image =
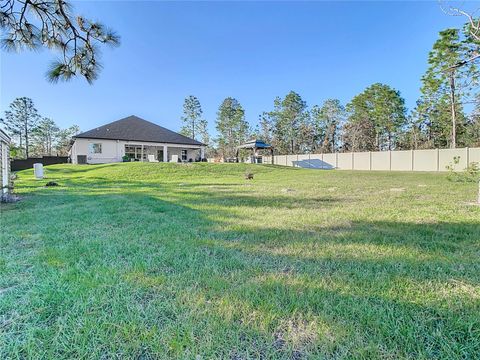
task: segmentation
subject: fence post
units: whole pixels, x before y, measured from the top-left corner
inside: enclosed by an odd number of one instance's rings
[[[478,191],[477,204],[480,205],[480,181],[479,179],[478,186]]]
[[[338,152],[334,153],[336,154],[335,164],[335,168],[338,169]]]
[[[414,157],[415,153],[413,149],[411,151],[411,171],[414,171],[414,159],[415,155]]]
[[[354,161],[354,154],[355,154],[352,150],[352,170],[355,170]]]
[[[437,168],[437,172],[441,171],[439,169],[439,156],[440,152],[439,148],[435,149],[437,150],[436,153]]]
[[[369,151],[369,169],[371,172],[372,168],[372,153],[373,152]]]
[[[466,152],[466,164],[468,168],[469,165],[469,147],[467,147],[465,148]]]
[[[392,169],[392,151],[390,150],[388,151],[389,155],[389,171],[393,170]]]

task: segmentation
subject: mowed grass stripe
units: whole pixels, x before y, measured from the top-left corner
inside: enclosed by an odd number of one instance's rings
[[[61,186],[47,189],[28,171],[20,172],[15,188],[23,198],[22,202],[0,206],[0,358],[135,358],[226,359],[410,358],[475,358],[480,352],[480,209],[466,204],[476,198],[476,184],[448,182],[445,174],[426,173],[321,171],[263,165],[227,164],[167,164],[129,163],[87,166],[57,165],[46,167],[46,176]],[[254,172],[254,180],[244,180],[246,170]]]

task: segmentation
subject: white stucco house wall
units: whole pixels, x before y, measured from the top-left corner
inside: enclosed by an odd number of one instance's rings
[[[0,200],[9,192],[10,178],[10,161],[9,157],[10,147],[10,139],[8,135],[0,129]]]
[[[184,162],[203,160],[205,144],[172,131],[133,115],[76,135],[73,139],[73,143],[69,153],[73,164],[92,164],[122,162],[125,155],[132,161],[151,161],[168,162],[177,159]]]

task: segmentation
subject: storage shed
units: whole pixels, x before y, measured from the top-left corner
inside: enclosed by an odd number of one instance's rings
[[[1,162],[0,171],[0,190],[1,188],[0,195],[0,199],[3,199],[9,191],[10,181],[10,163],[9,159],[10,145],[10,138],[5,132],[0,129],[0,158]]]

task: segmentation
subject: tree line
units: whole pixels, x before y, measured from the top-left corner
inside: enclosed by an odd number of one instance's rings
[[[0,122],[5,128],[12,139],[11,154],[12,158],[22,158],[48,156],[67,156],[69,150],[72,137],[80,132],[80,128],[76,124],[62,130],[51,118],[41,116],[36,108],[32,99],[25,97],[21,97],[14,100],[9,106],[9,110],[5,111],[5,118],[0,118]]]
[[[480,146],[480,116],[479,69],[474,59],[479,58],[480,37],[473,36],[472,25],[468,24],[462,29],[448,29],[441,31],[428,56],[428,67],[421,80],[421,95],[412,111],[407,110],[404,99],[398,90],[381,83],[374,83],[344,105],[337,99],[327,99],[322,104],[309,107],[298,93],[291,91],[284,97],[278,97],[274,100],[272,109],[261,114],[254,128],[245,120],[245,111],[237,99],[228,97],[219,106],[215,123],[218,136],[212,140],[207,130],[207,121],[203,119],[200,101],[194,95],[185,99],[182,133],[208,144],[210,154],[226,158],[234,156],[236,147],[250,138],[259,138],[273,145],[278,154],[300,154],[312,152],[379,151],[383,150],[470,147]],[[472,103],[473,109],[468,113],[464,107]]]
[[[386,84],[374,83],[352,98],[346,105],[337,99],[327,99],[322,104],[309,106],[299,93],[291,91],[283,97],[274,98],[272,109],[260,113],[256,126],[252,126],[247,122],[244,109],[238,99],[227,97],[220,103],[215,120],[216,138],[208,133],[208,122],[203,116],[202,107],[198,98],[192,95],[184,100],[181,133],[208,145],[207,156],[235,157],[237,147],[251,138],[259,138],[273,145],[277,153],[288,154],[299,154],[313,152],[377,151],[399,149],[451,148],[469,146],[480,146],[480,94],[478,90],[480,74],[477,63],[480,58],[480,21],[471,18],[461,30],[452,28],[441,31],[428,56],[428,66],[421,80],[421,95],[413,109],[408,111],[403,98],[398,90]],[[1,121],[14,140],[14,157],[25,157],[35,155],[66,155],[71,137],[80,131],[76,125],[66,129],[60,129],[53,120],[39,115],[30,98],[16,98]]]

